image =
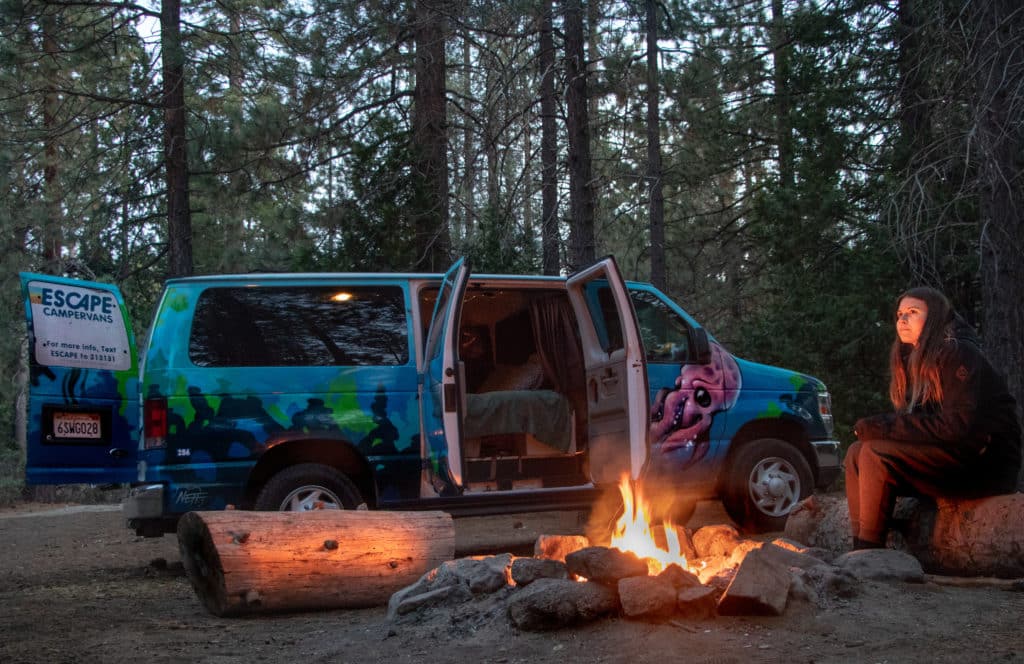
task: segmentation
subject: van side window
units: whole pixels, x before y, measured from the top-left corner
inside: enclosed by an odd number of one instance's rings
[[[662,300],[652,293],[640,290],[631,290],[630,294],[637,317],[648,363],[677,363],[686,361],[689,353],[689,344],[688,327],[685,321]]]
[[[290,287],[209,288],[203,291],[197,301],[189,345],[189,358],[198,366],[238,367],[251,366],[360,366],[403,365],[408,362],[410,349],[403,290],[396,286],[374,287],[324,286]]]
[[[618,308],[613,295],[605,280],[596,280],[587,288],[596,288],[598,307],[595,318],[596,330],[605,352],[609,353],[624,348],[624,337],[621,322],[619,318]]]

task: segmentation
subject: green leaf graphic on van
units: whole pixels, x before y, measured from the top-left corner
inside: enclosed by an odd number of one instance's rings
[[[778,418],[782,416],[783,410],[777,402],[772,401],[767,404],[765,409],[758,415],[763,418]]]
[[[168,306],[176,312],[179,313],[185,312],[189,306],[189,302],[188,297],[184,294],[171,292],[168,293]]]

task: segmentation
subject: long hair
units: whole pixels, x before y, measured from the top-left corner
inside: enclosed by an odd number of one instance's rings
[[[940,402],[943,396],[940,374],[939,362],[946,343],[952,336],[953,309],[947,297],[937,290],[929,287],[915,287],[904,292],[896,300],[897,311],[901,301],[907,297],[923,300],[928,308],[927,317],[916,346],[910,349],[896,337],[890,351],[890,400],[897,411],[909,412],[919,405]]]

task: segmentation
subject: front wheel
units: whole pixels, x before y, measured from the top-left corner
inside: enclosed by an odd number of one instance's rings
[[[728,468],[722,499],[723,504],[730,517],[746,532],[766,532],[783,530],[789,513],[800,501],[810,495],[813,481],[810,466],[801,453],[790,443],[777,439],[759,439],[746,444],[738,453]]]
[[[326,509],[355,509],[362,502],[359,491],[349,478],[332,467],[314,463],[304,463],[286,468],[271,477],[260,491],[255,501],[254,508],[259,511],[308,511]]]

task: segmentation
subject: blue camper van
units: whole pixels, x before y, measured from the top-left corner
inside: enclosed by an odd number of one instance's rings
[[[168,280],[142,352],[137,347],[124,302],[116,286],[29,273],[21,274],[29,331],[30,387],[27,480],[30,484],[111,483],[132,485],[123,507],[129,526],[145,536],[172,532],[179,517],[188,511],[230,508],[266,510],[352,509],[441,509],[457,515],[586,508],[602,488],[616,485],[624,474],[668,490],[684,516],[697,500],[720,497],[732,518],[750,531],[780,529],[790,509],[815,488],[829,485],[840,469],[839,444],[833,438],[829,394],[819,379],[731,355],[677,304],[651,285],[624,281],[611,257],[569,277],[471,275],[463,260],[445,274],[253,274],[192,277]]]

